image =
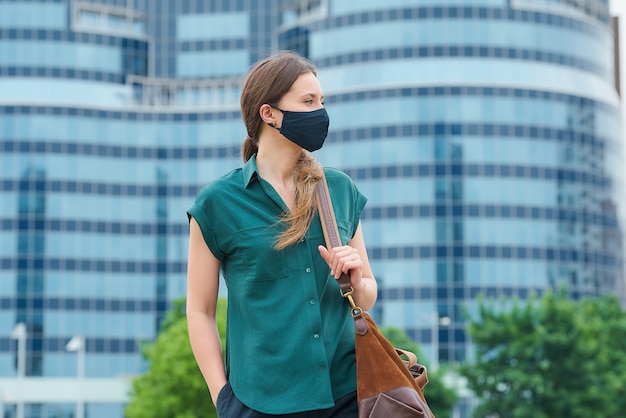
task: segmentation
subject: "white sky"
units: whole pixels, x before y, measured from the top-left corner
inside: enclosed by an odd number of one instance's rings
[[[610,4],[611,11],[615,14],[622,14],[626,13],[626,0],[610,0],[609,4]]]

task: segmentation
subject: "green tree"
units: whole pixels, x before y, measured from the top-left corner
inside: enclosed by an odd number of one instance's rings
[[[476,362],[461,366],[461,374],[467,378],[469,387],[481,401],[473,414],[477,417],[497,417],[518,418],[537,417],[541,418],[568,417],[626,417],[626,352],[624,344],[626,340],[626,315],[615,296],[571,301],[563,294],[547,293],[542,299],[523,304],[515,301],[510,309],[501,309],[481,303],[478,319],[470,320],[468,330],[476,349]]]
[[[189,341],[187,323],[185,313],[185,298],[175,300],[171,310],[162,323],[161,330],[154,343],[146,344],[142,347],[142,355],[150,362],[147,372],[133,380],[130,399],[125,412],[127,418],[196,418],[217,417],[208,389],[194,358]],[[226,300],[221,298],[218,302],[217,315],[218,327],[223,345],[225,342],[225,324]]]
[[[434,415],[438,418],[445,418],[451,416],[451,410],[458,400],[458,397],[455,391],[444,384],[444,378],[448,371],[446,367],[441,367],[437,370],[430,369],[417,344],[411,340],[404,331],[395,327],[389,326],[387,327],[382,327],[381,331],[394,347],[400,348],[415,353],[418,357],[418,361],[426,366],[428,371],[429,382],[424,389],[424,394],[429,405]]]

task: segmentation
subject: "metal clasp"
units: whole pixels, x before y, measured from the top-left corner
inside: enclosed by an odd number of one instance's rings
[[[363,312],[362,308],[358,307],[355,302],[352,295],[353,295],[354,291],[353,287],[348,288],[350,289],[340,289],[341,296],[347,299],[351,307],[351,313],[353,317],[357,317],[363,314]]]

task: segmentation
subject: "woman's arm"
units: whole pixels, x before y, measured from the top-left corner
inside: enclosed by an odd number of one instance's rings
[[[331,273],[337,279],[344,273],[350,272],[351,284],[354,289],[353,296],[356,304],[364,310],[370,309],[375,303],[377,296],[377,284],[370,266],[360,222],[354,236],[346,246],[336,247],[329,251],[323,246],[319,246],[320,253],[331,268]]]
[[[190,225],[190,235],[188,261],[187,304],[186,309],[190,341],[195,358],[206,382],[214,403],[217,401],[217,397],[226,380],[220,340],[216,320],[216,312],[219,284],[219,276],[220,262],[212,253],[204,241],[200,228],[195,219],[191,218]]]

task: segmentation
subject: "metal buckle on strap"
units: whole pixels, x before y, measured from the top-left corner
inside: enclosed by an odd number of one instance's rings
[[[347,298],[353,294],[354,292],[354,291],[353,287],[349,287],[348,289],[340,289],[340,294],[341,292],[342,297]]]
[[[351,313],[354,318],[363,314],[363,312],[362,308],[358,307],[355,302],[352,296],[354,292],[353,286],[348,289],[340,289],[341,296],[347,299],[351,307]]]

